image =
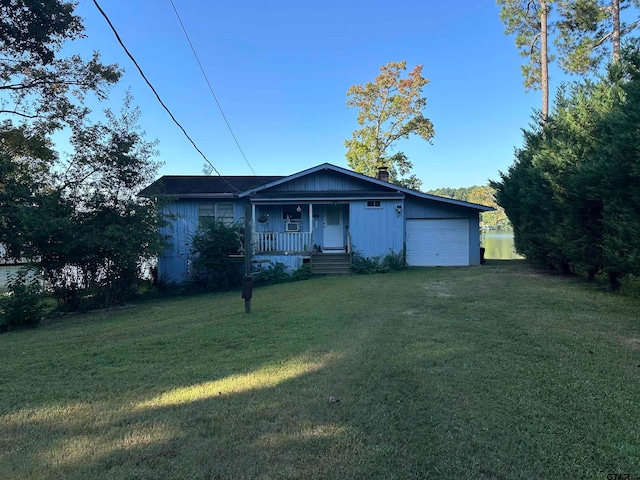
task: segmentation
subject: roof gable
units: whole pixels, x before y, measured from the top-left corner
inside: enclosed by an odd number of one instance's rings
[[[336,173],[350,178],[363,185],[373,186],[375,188],[363,188],[362,191],[384,191],[390,193],[395,192],[416,197],[422,199],[435,201],[470,208],[481,211],[489,211],[494,210],[493,207],[438,196],[424,193],[361,174],[350,170],[327,163],[325,163],[315,167],[284,177],[246,191],[241,193],[240,197],[255,195],[270,189],[284,190],[281,187],[288,183],[293,184],[302,178],[312,176],[324,171]]]

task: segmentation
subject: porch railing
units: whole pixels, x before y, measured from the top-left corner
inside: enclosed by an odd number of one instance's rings
[[[274,252],[306,252],[311,250],[311,232],[255,232],[254,238],[255,253]]]

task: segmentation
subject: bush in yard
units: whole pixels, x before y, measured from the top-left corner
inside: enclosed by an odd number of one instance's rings
[[[276,263],[261,269],[255,279],[255,284],[260,285],[276,284],[295,281],[304,280],[311,278],[311,266],[309,263],[305,263],[291,273],[287,272],[288,268],[284,263],[276,262]]]
[[[256,279],[256,283],[261,284],[274,284],[287,282],[292,279],[292,275],[287,272],[287,266],[279,261],[274,264],[260,270],[259,274]]]
[[[221,220],[215,220],[198,230],[192,240],[192,247],[191,251],[194,256],[192,275],[192,280],[210,287],[222,289],[240,285],[242,277],[244,259],[229,257],[233,254],[238,254],[240,247],[241,226],[237,224],[228,224]]]
[[[394,252],[391,248],[385,257],[378,256],[372,257],[364,257],[358,252],[354,253],[352,261],[352,271],[357,274],[380,273],[386,273],[389,271],[395,271],[403,269],[406,265],[404,251]]]
[[[29,268],[25,268],[20,270],[17,274],[8,281],[8,287],[9,293],[0,298],[0,333],[14,327],[32,327],[37,325],[43,317],[45,306],[41,284],[38,278],[38,273],[35,269]]]
[[[401,270],[406,267],[405,256],[404,251],[396,252],[390,249],[388,254],[383,258],[381,264],[382,268],[389,270],[396,271]]]
[[[294,281],[301,280],[305,280],[311,278],[311,263],[304,263],[290,275]]]
[[[622,294],[628,296],[633,297],[640,298],[640,276],[629,274],[624,277],[621,281],[621,286],[620,290]]]
[[[361,253],[355,252],[352,258],[352,271],[357,274],[382,273],[380,263],[380,256],[372,257],[364,257]]]

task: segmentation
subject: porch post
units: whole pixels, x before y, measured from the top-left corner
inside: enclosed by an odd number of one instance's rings
[[[256,205],[251,203],[250,216],[248,221],[250,226],[250,237],[248,238],[249,242],[249,248],[252,248],[251,254],[254,255],[253,249],[253,245],[256,244],[255,238],[256,234]],[[247,208],[245,213],[249,213],[249,209]]]
[[[312,245],[314,233],[313,222],[313,207],[311,203],[309,203],[309,224],[310,240],[309,238],[310,243],[309,247],[309,251],[313,251]]]
[[[255,225],[256,217],[256,206],[255,204],[251,204],[251,228],[252,232],[255,232],[256,230],[256,223]]]

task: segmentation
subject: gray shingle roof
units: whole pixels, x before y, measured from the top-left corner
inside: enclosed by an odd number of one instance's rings
[[[140,192],[140,196],[149,197],[163,195],[171,196],[196,195],[213,195],[217,194],[222,195],[233,195],[285,178],[283,176],[180,176],[167,175],[160,178]]]

